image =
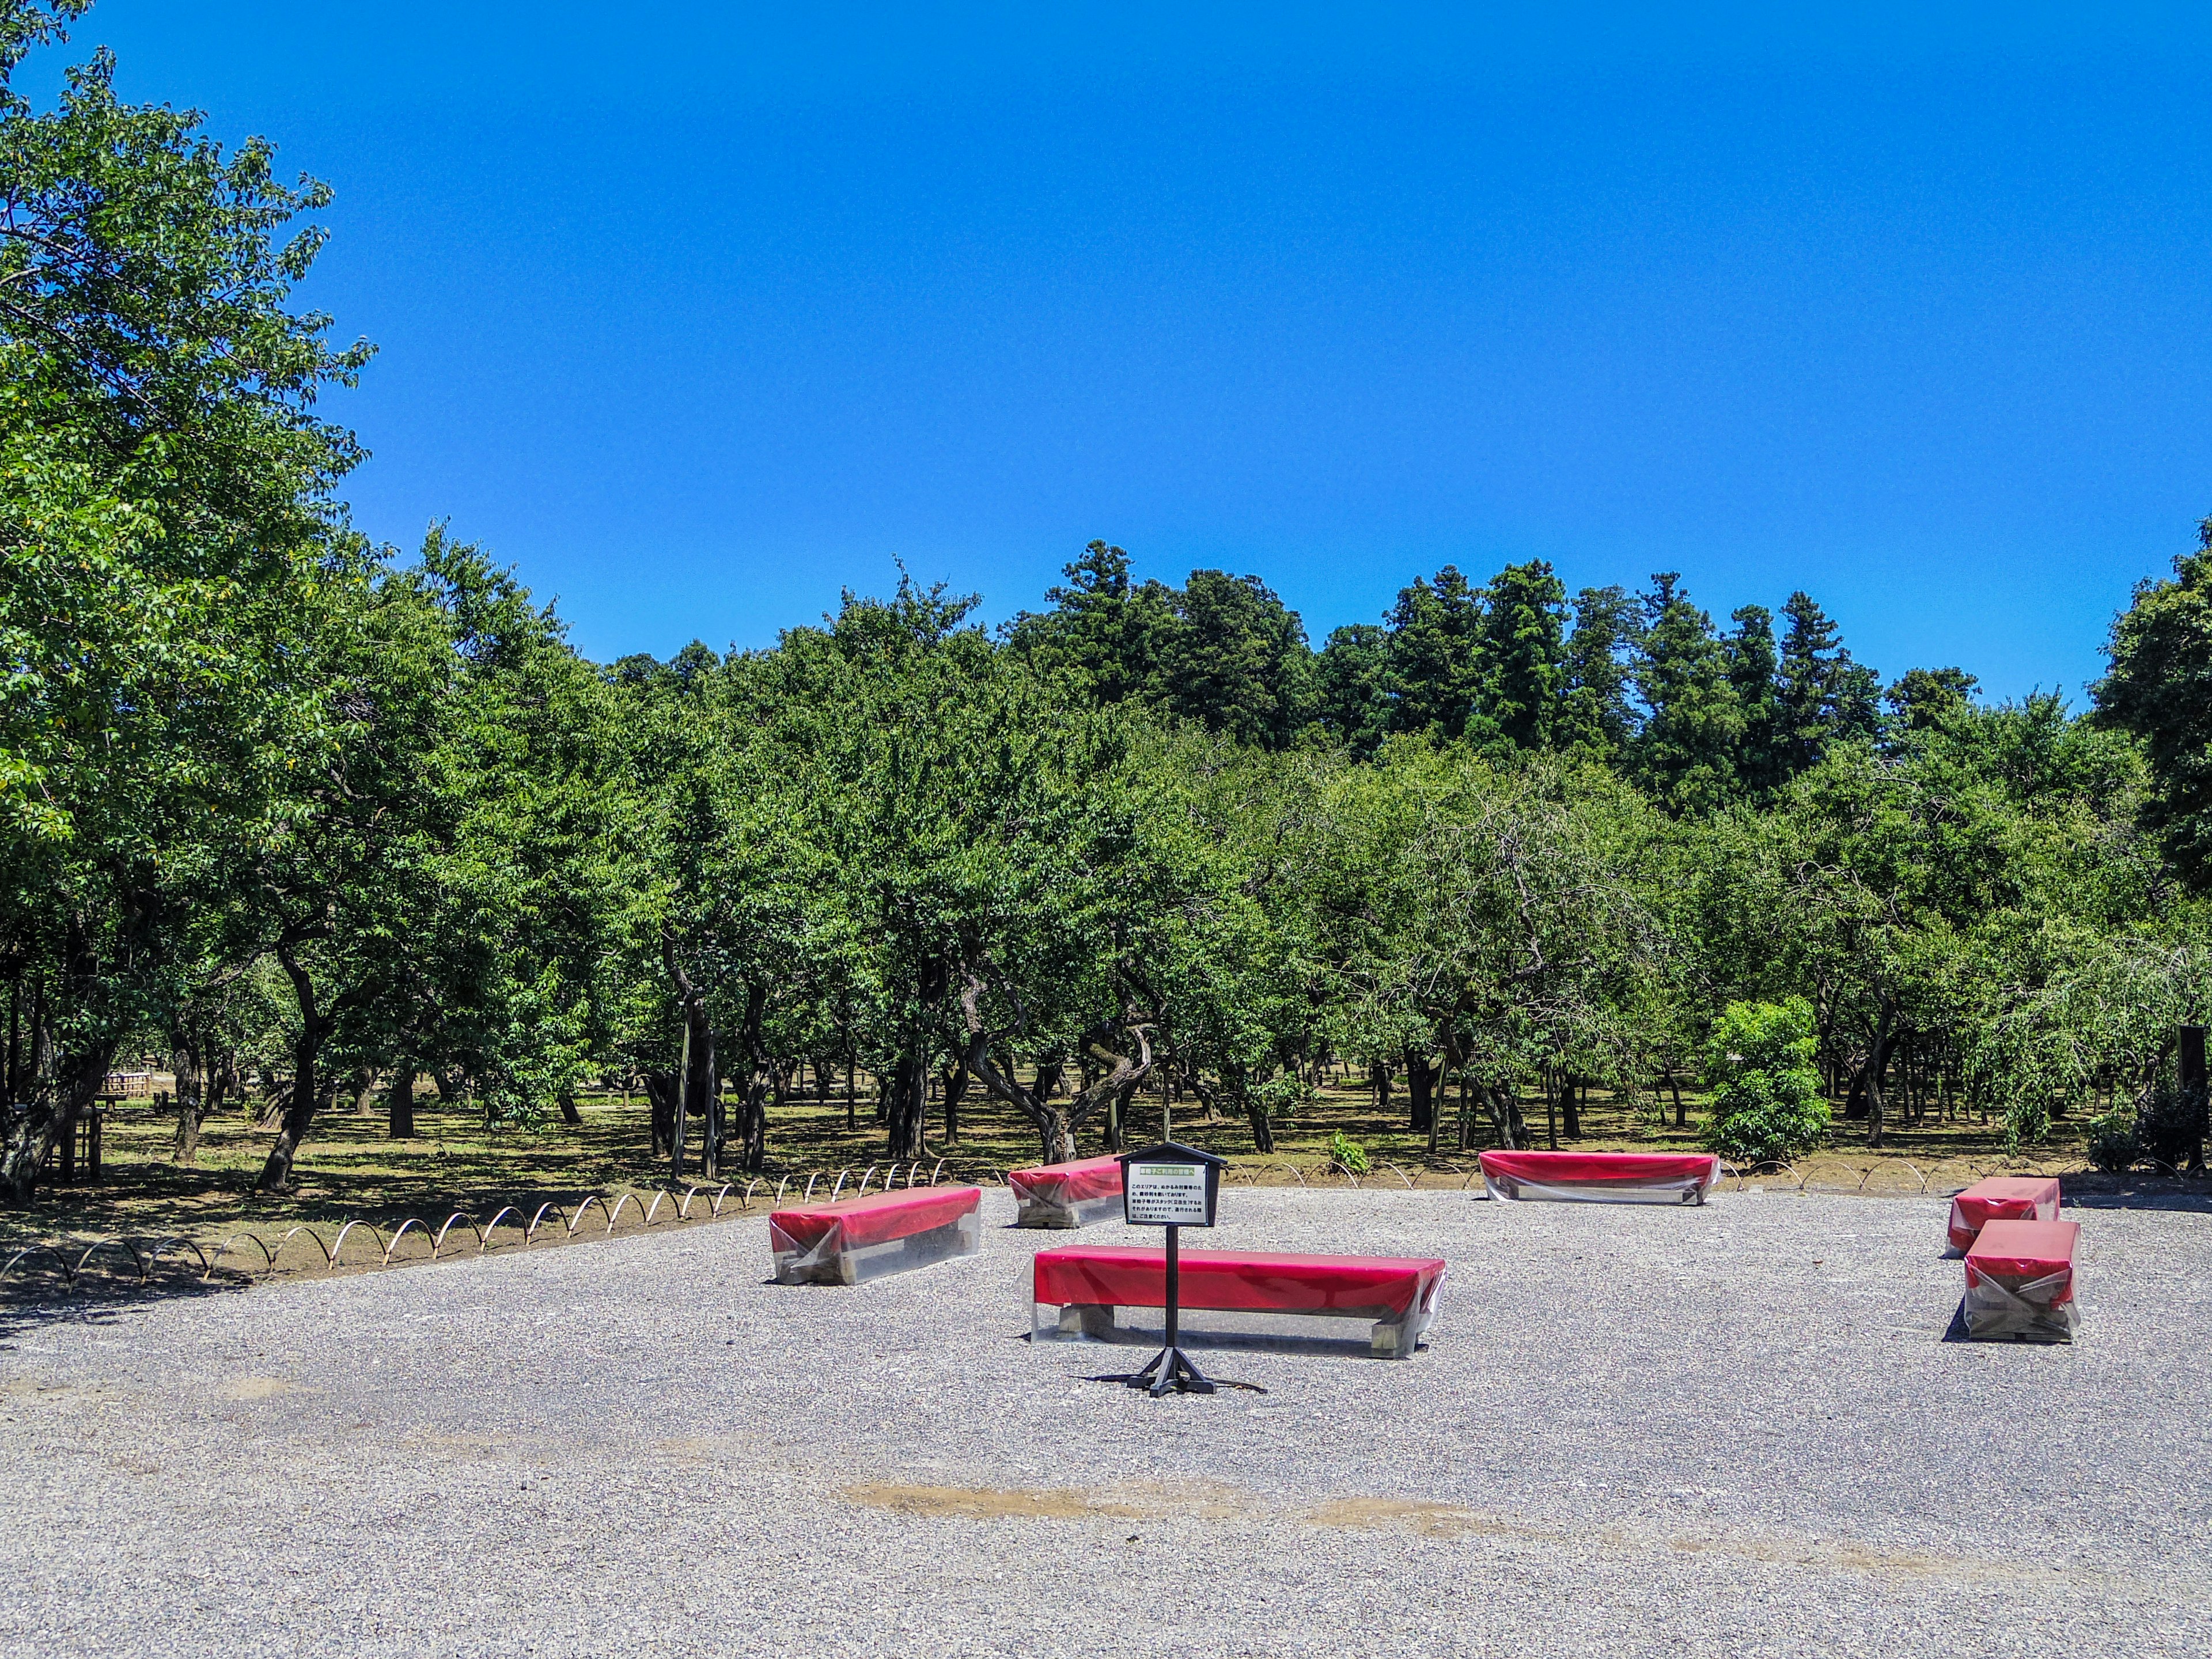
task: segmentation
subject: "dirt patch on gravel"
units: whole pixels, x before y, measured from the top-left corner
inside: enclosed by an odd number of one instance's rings
[[[856,1504],[906,1516],[988,1520],[1007,1519],[1059,1520],[1137,1517],[1141,1512],[1128,1505],[1097,1498],[1079,1489],[1003,1489],[872,1483],[845,1487],[843,1496]]]

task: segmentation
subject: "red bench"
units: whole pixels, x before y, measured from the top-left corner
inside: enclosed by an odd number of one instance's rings
[[[769,1216],[769,1241],[777,1283],[791,1284],[814,1282],[853,1285],[954,1256],[977,1254],[981,1249],[980,1189],[971,1185],[891,1190],[853,1200],[805,1205],[777,1210]]]
[[[1711,1154],[1488,1151],[1479,1155],[1486,1189],[1492,1199],[1536,1200],[1702,1204],[1720,1175],[1720,1160]]]
[[[2059,1220],[1993,1219],[1985,1224],[1965,1258],[1966,1291],[1962,1315],[1968,1336],[1978,1339],[2006,1337],[2070,1342],[2078,1327],[2074,1261],[2080,1234],[2079,1223]]]
[[[1186,1334],[1193,1310],[1218,1316],[1206,1325],[1237,1334],[1310,1338],[1331,1334],[1322,1321],[1357,1322],[1370,1354],[1410,1359],[1431,1320],[1447,1263],[1439,1259],[1410,1259],[1185,1249],[1180,1252],[1180,1304]],[[1156,1341],[1161,1332],[1121,1319],[1121,1310],[1164,1309],[1164,1249],[1142,1247],[1068,1246],[1041,1250],[1034,1259],[1032,1340]]]
[[[2060,1184],[2056,1178],[1996,1176],[1979,1181],[1954,1196],[1947,1231],[1950,1244],[1963,1253],[1972,1248],[1984,1224],[1994,1219],[2056,1220],[2060,1203]]]
[[[1009,1171],[1006,1182],[1017,1202],[1016,1227],[1073,1229],[1121,1216],[1123,1184],[1120,1158],[1108,1156]]]

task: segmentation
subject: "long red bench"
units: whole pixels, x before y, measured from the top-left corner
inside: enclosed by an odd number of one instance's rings
[[[1370,1354],[1410,1359],[1433,1317],[1437,1292],[1448,1268],[1443,1260],[1182,1249],[1180,1253],[1179,1304],[1186,1316],[1194,1310],[1229,1316],[1212,1322],[1240,1333],[1309,1337],[1330,1334],[1316,1322],[1335,1320],[1362,1324]],[[1158,1248],[1074,1245],[1042,1249],[1034,1258],[1032,1340],[1149,1340],[1158,1334],[1121,1322],[1121,1310],[1164,1309],[1165,1255]]]
[[[1009,1171],[1006,1179],[1017,1203],[1016,1227],[1074,1229],[1122,1215],[1122,1165],[1117,1157],[1106,1156]]]
[[[1479,1156],[1486,1190],[1492,1199],[1562,1201],[1702,1203],[1720,1176],[1720,1159],[1710,1153],[1647,1153],[1486,1151]]]
[[[2081,1232],[2079,1223],[2060,1220],[1993,1219],[1984,1224],[1965,1257],[1966,1291],[1962,1311],[1967,1335],[1978,1339],[2006,1337],[2070,1342],[2079,1325],[2074,1262]]]
[[[1998,1219],[2057,1220],[2060,1201],[2060,1186],[2057,1178],[1994,1176],[1978,1182],[1954,1196],[1947,1228],[1949,1243],[1962,1253],[1971,1249],[1984,1226],[1990,1221]]]
[[[971,1186],[896,1189],[842,1201],[805,1204],[777,1210],[769,1216],[769,1243],[777,1282],[854,1284],[956,1256],[977,1254],[981,1249],[980,1188]]]

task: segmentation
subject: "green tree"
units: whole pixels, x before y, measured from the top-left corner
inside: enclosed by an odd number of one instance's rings
[[[1743,710],[1729,677],[1729,655],[1713,629],[1709,616],[1692,604],[1680,587],[1678,574],[1655,574],[1652,588],[1643,599],[1644,622],[1635,679],[1637,691],[1649,712],[1637,747],[1638,775],[1656,799],[1680,813],[1708,811],[1734,798],[1741,786],[1736,763],[1744,732]]]
[[[1566,646],[1566,592],[1547,562],[1534,560],[1522,565],[1509,565],[1491,580],[1483,596],[1478,641],[1480,677],[1474,726],[1469,732],[1477,741],[1495,743],[1513,752],[1539,752],[1556,747],[1563,732],[1571,666]]]
[[[1611,763],[1630,751],[1641,726],[1633,702],[1633,666],[1641,645],[1642,628],[1636,600],[1621,586],[1583,589],[1576,598],[1574,626],[1567,643],[1568,690],[1558,746],[1598,762]]]
[[[1243,742],[1277,750],[1287,746],[1304,720],[1310,699],[1310,655],[1301,622],[1258,577],[1197,569],[1173,602],[1174,624],[1161,639],[1151,687],[1152,700],[1169,712]]]
[[[1455,739],[1463,734],[1480,692],[1481,599],[1455,565],[1445,565],[1431,580],[1418,578],[1400,593],[1386,619],[1389,630],[1389,684],[1394,704],[1392,731]]]
[[[278,185],[270,147],[256,139],[227,154],[187,112],[119,102],[107,53],[73,67],[57,106],[37,112],[13,85],[23,58],[83,8],[10,2],[0,18],[0,653],[9,665],[0,702],[0,956],[12,955],[46,998],[58,1055],[0,1163],[0,1185],[21,1201],[50,1147],[97,1087],[126,1030],[167,1023],[162,1008],[192,991],[199,908],[228,902],[219,876],[288,816],[295,769],[325,752],[333,718],[297,671],[295,641],[363,563],[331,493],[359,456],[351,435],[316,416],[318,393],[354,380],[369,349],[329,348],[328,319],[288,305],[322,241],[313,228],[279,236],[329,200],[320,184]]]
[[[1362,758],[1371,757],[1389,731],[1391,716],[1389,659],[1389,637],[1386,629],[1376,624],[1349,624],[1333,630],[1314,663],[1314,719],[1328,737]]]
[[[2108,640],[2109,671],[2094,688],[2096,718],[2106,726],[2130,733],[2142,744],[2156,789],[2146,804],[2146,822],[2160,834],[2178,870],[2199,888],[2212,886],[2212,518],[2199,526],[2199,549],[2175,558],[2172,580],[2139,582],[2129,609],[2114,620]]]
[[[1792,997],[1781,1003],[1729,1002],[1715,1020],[1706,1048],[1705,1072],[1711,1093],[1712,1114],[1703,1132],[1703,1144],[1739,1164],[1783,1163],[1822,1143],[1829,1127],[1829,1105],[1821,1097],[1813,1008],[1803,998]]]
[[[1834,743],[1875,737],[1880,731],[1878,676],[1852,660],[1835,624],[1808,593],[1794,592],[1783,607],[1788,625],[1782,644],[1778,691],[1780,705],[1782,765],[1789,776],[1812,768]]]

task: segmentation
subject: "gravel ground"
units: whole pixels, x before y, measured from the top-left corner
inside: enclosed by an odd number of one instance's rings
[[[2205,1655],[2212,1640],[2212,1215],[2169,1211],[2084,1211],[2083,1340],[2063,1348],[1947,1341],[1961,1288],[1938,1201],[1732,1194],[1699,1209],[1485,1203],[1458,1193],[1232,1190],[1218,1246],[1443,1255],[1453,1264],[1431,1346],[1410,1364],[1273,1352],[1213,1352],[1210,1367],[1268,1390],[1153,1401],[1083,1376],[1127,1366],[1129,1351],[1027,1345],[1027,1257],[1058,1236],[987,1227],[984,1255],[854,1289],[772,1285],[759,1219],[570,1249],[31,1316],[0,1323],[0,1472],[15,1499],[1,1541],[0,1651],[10,1655],[672,1655],[836,1651],[906,1656],[1778,1653]]]

